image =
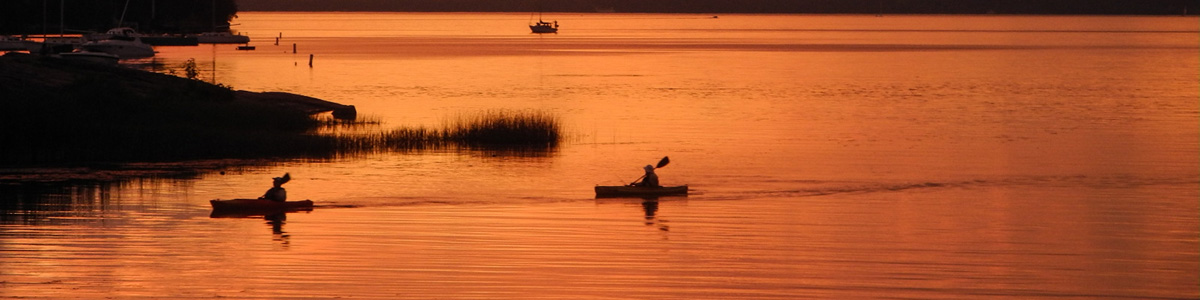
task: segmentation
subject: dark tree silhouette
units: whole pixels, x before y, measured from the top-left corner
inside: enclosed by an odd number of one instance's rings
[[[133,27],[142,32],[192,33],[219,30],[227,30],[230,22],[236,15],[238,8],[236,0],[5,0],[0,3],[0,34],[78,33],[84,31],[98,31],[102,32],[114,27],[125,26]]]

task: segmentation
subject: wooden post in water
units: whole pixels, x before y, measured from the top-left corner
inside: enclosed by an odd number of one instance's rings
[[[311,68],[313,65],[313,60],[314,56],[315,55],[311,54],[309,56],[309,67]]]
[[[279,44],[279,38],[277,38],[279,37],[275,38],[275,43],[274,45],[278,46]]]
[[[297,53],[297,47],[295,43],[293,43],[293,54]]]

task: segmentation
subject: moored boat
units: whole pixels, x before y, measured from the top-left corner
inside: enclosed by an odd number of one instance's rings
[[[0,36],[0,51],[23,51],[28,49],[27,42],[23,39],[18,37]]]
[[[533,33],[557,33],[558,27],[557,21],[552,22],[546,22],[539,19],[537,23],[529,25],[530,28]]]
[[[686,196],[688,192],[688,185],[680,186],[645,187],[639,186],[595,186],[596,197],[600,198],[605,197],[648,197],[681,195]]]
[[[110,29],[107,34],[108,38],[100,40],[95,40],[84,43],[79,47],[84,50],[92,52],[101,52],[115,55],[122,59],[129,59],[153,57],[155,52],[152,46],[141,41],[140,37],[133,29],[126,27]]]
[[[309,200],[279,202],[263,199],[239,199],[223,200],[217,199],[215,200],[210,200],[210,204],[212,205],[214,212],[220,211],[229,212],[243,212],[250,213],[259,212],[263,213],[280,212],[303,211],[313,210],[313,201]]]

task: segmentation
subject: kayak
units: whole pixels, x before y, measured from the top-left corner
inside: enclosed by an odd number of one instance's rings
[[[312,210],[313,204],[311,200],[294,201],[280,202],[262,199],[240,199],[222,200],[218,199],[216,200],[209,200],[215,212],[219,211],[226,212],[260,212],[267,213],[276,212],[307,211]]]
[[[595,186],[596,197],[650,197],[661,196],[682,195],[686,196],[688,192],[688,185],[680,186],[647,187],[633,186]]]

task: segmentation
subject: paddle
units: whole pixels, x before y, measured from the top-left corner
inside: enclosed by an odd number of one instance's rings
[[[658,162],[658,163],[655,167],[655,169],[664,167],[665,166],[670,163],[669,157],[665,156]],[[645,174],[640,177],[628,185],[630,185],[630,186],[634,185],[639,181],[643,179],[646,175]]]

